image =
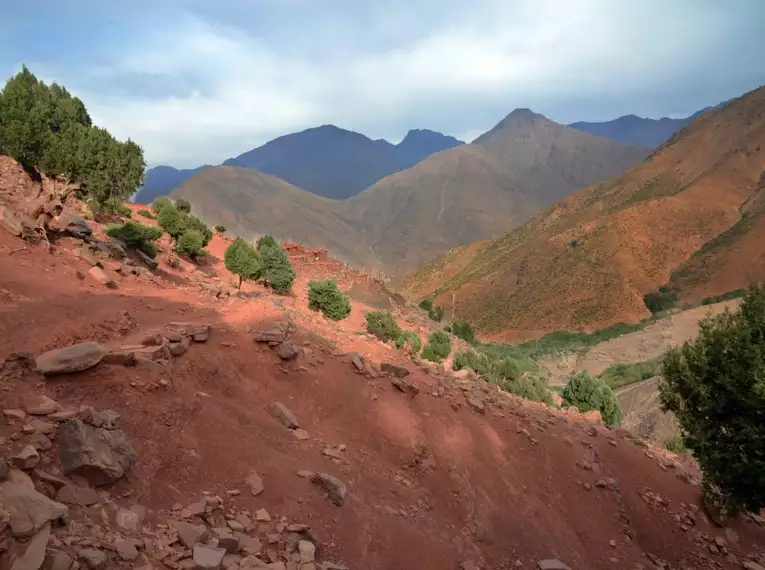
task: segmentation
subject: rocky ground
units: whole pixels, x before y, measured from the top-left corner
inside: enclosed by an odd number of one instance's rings
[[[718,527],[699,505],[696,467],[681,458],[635,441],[627,430],[609,430],[574,413],[526,402],[498,391],[468,373],[418,366],[394,348],[362,333],[364,307],[357,301],[349,320],[334,324],[307,310],[305,294],[310,269],[301,268],[293,297],[278,296],[254,284],[236,294],[220,261],[225,242],[218,237],[211,245],[211,259],[200,268],[162,252],[156,267],[104,238],[101,224],[86,222],[93,233],[85,235],[80,221],[69,217],[60,238],[33,246],[0,230],[0,569],[171,568],[375,569],[558,569],[743,568],[761,570],[765,521],[755,514]],[[325,269],[336,274],[344,288],[361,287],[370,298],[385,301],[384,289],[342,269]],[[428,322],[400,307],[399,321],[427,333]]]

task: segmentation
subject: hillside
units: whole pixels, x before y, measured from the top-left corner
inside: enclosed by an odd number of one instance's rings
[[[671,273],[706,243],[735,225],[741,218],[741,208],[756,195],[765,165],[765,88],[760,88],[739,98],[720,110],[701,117],[675,135],[669,142],[641,164],[622,175],[574,193],[514,231],[483,244],[450,252],[407,277],[406,288],[413,297],[432,295],[462,318],[472,321],[485,334],[498,338],[532,337],[554,330],[594,329],[625,321],[636,321],[649,314],[641,297],[669,280]],[[740,263],[754,263],[761,255],[761,246],[739,251]]]
[[[430,131],[410,131],[406,138],[397,146],[383,140],[372,140],[361,134],[329,125],[325,125],[276,138],[257,148],[224,162],[224,165],[247,167],[277,176],[296,186],[325,197],[340,199],[355,195],[384,177],[398,171],[408,168],[434,152],[462,144],[454,138]]]
[[[413,362],[404,352],[361,331],[368,304],[354,299],[350,317],[335,323],[306,308],[308,278],[335,278],[348,293],[358,286],[384,299],[387,292],[379,283],[322,258],[320,252],[291,248],[298,277],[291,295],[278,295],[258,283],[246,283],[240,292],[232,291],[221,258],[229,239],[216,234],[199,266],[183,258],[179,266],[168,264],[172,244],[163,236],[155,269],[105,236],[103,224],[78,219],[93,232],[84,239],[62,232],[48,243],[28,244],[0,228],[0,383],[3,395],[0,449],[0,569],[119,568],[142,570],[163,568],[345,570],[419,569],[423,570],[681,568],[732,570],[765,562],[761,549],[764,519],[755,514],[730,521],[726,530],[714,525],[700,507],[697,467],[690,460],[636,441],[627,430],[607,428],[576,412],[525,401],[462,371]],[[0,205],[11,195],[34,191],[36,183],[0,158]],[[393,307],[402,325],[425,317],[408,307]],[[67,219],[85,211],[85,204],[73,199],[62,215]],[[91,278],[95,268],[113,280],[109,287]],[[427,335],[427,327],[409,329]]]
[[[169,195],[172,190],[178,187],[198,173],[211,166],[207,165],[192,169],[178,169],[168,166],[164,166],[160,165],[147,170],[144,175],[144,183],[135,194],[132,199],[135,203],[144,204],[149,204],[154,201],[157,197]]]
[[[227,227],[246,235],[268,231],[286,239],[300,238],[329,249],[344,259],[399,276],[451,248],[498,235],[526,221],[541,207],[578,186],[621,171],[646,155],[646,150],[574,131],[525,110],[517,110],[473,144],[461,145],[431,155],[410,168],[386,177],[357,195],[342,201],[326,202],[300,192],[293,186],[283,195],[258,190],[264,180],[280,184],[253,171],[251,176],[241,169],[233,179],[230,170],[209,169],[187,182],[172,195],[187,198],[211,224],[224,217],[233,220]],[[415,130],[399,145],[416,148],[418,139],[434,139],[432,134]]]
[[[561,125],[527,109],[516,109],[490,130],[473,141],[474,145],[480,146],[496,157],[522,184],[530,198],[543,206],[550,205],[574,190],[619,174],[638,163],[649,154],[648,150],[584,133]]]
[[[666,117],[655,119],[641,117],[634,115],[626,115],[609,121],[599,122],[590,122],[582,121],[569,124],[568,127],[595,135],[647,148],[656,148],[671,138],[674,133],[704,114],[722,107],[727,101],[713,107],[707,107],[687,117],[674,119]]]

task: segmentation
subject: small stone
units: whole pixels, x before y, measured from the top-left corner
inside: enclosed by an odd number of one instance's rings
[[[460,570],[479,570],[479,567],[471,560],[466,560],[460,564]]]
[[[47,416],[47,420],[58,422],[62,422],[77,417],[79,414],[79,410],[62,410],[64,411],[55,412]]]
[[[380,363],[380,369],[382,373],[391,375],[398,378],[403,378],[410,375],[411,371],[403,367],[391,363],[385,362]]]
[[[365,370],[364,361],[363,357],[360,353],[356,352],[352,352],[348,354],[351,358],[351,361],[353,365],[357,372],[363,373]]]
[[[87,548],[85,549],[81,549],[77,551],[78,558],[89,568],[92,570],[98,570],[106,568],[107,561],[106,556],[101,550]]]
[[[300,556],[300,563],[309,563],[314,561],[315,557],[315,550],[316,548],[314,544],[310,542],[305,540],[301,540],[298,544],[298,548]]]
[[[764,567],[754,561],[746,560],[742,563],[743,568],[746,570],[765,570],[765,567]]]
[[[132,510],[120,507],[116,513],[115,520],[116,525],[123,530],[136,532],[141,530],[141,522],[138,514]]]
[[[255,520],[258,522],[269,522],[271,521],[271,517],[269,513],[268,513],[266,509],[259,509],[258,511],[257,509],[255,516]]]
[[[249,556],[260,554],[262,548],[262,544],[260,540],[256,538],[245,535],[241,535],[239,538],[240,542],[240,548],[242,552]]]
[[[26,414],[23,410],[17,409],[3,409],[3,413],[5,417],[11,420],[26,420]]]
[[[211,530],[213,538],[217,540],[217,544],[218,548],[223,548],[228,553],[234,553],[238,551],[239,547],[239,539],[234,535],[230,529],[222,527],[216,527]]]
[[[35,468],[40,463],[40,455],[33,445],[27,445],[17,454],[11,457],[11,464],[20,469],[27,470]]]
[[[330,500],[338,506],[342,506],[345,500],[347,493],[347,486],[337,478],[327,473],[315,473],[311,479],[313,483],[325,489],[328,493]]]
[[[232,520],[227,520],[226,525],[234,532],[245,532],[245,528],[243,524],[237,520],[235,519],[230,519]]]
[[[111,289],[117,288],[117,285],[115,281],[109,277],[103,269],[97,266],[93,266],[88,270],[87,275],[94,281]]]
[[[243,513],[239,513],[233,521],[229,521],[229,526],[231,526],[232,530],[237,530],[230,524],[235,522],[243,528],[245,532],[249,532],[255,527],[249,515]]]
[[[286,427],[290,429],[295,429],[300,427],[295,417],[289,409],[279,402],[274,402],[271,407],[273,415]]]
[[[293,435],[299,440],[302,441],[308,440],[310,437],[307,431],[303,429],[299,428],[297,429],[292,430]]]
[[[538,570],[571,570],[571,568],[562,562],[556,559],[545,559],[537,562],[537,566]]]
[[[262,479],[256,471],[252,471],[248,477],[247,476],[246,482],[249,487],[253,496],[257,496],[261,494],[264,489],[264,485]]]
[[[124,539],[120,538],[115,543],[116,550],[119,557],[123,560],[128,561],[132,561],[137,559],[139,555],[138,549],[139,541],[135,539]]]
[[[24,407],[27,413],[31,415],[41,415],[43,416],[51,414],[57,411],[59,407],[58,403],[45,395],[39,395],[26,399],[24,402]]]
[[[74,561],[67,553],[59,551],[49,550],[45,557],[42,567],[45,570],[70,570]]]
[[[29,441],[30,445],[39,451],[46,451],[52,449],[52,444],[49,438],[45,435],[41,433],[37,433],[32,435]]]
[[[596,487],[601,488],[606,488],[613,491],[619,491],[620,487],[618,481],[612,478],[606,478],[596,481]]]
[[[613,548],[615,548],[617,545],[616,541],[612,539],[612,540],[609,541],[609,546]]]
[[[28,433],[35,433],[47,435],[51,435],[55,433],[57,426],[55,423],[49,421],[38,419],[34,419],[26,425],[22,431],[29,429]]]
[[[197,542],[206,542],[209,537],[208,528],[202,524],[195,524],[183,521],[169,521],[169,525],[177,531],[180,542],[187,548],[192,549]]]
[[[172,356],[177,357],[181,356],[186,353],[190,345],[190,342],[188,338],[184,337],[181,341],[177,342],[173,342],[169,343],[168,347]]]
[[[111,430],[119,428],[120,414],[112,410],[104,410],[99,412],[91,407],[87,407],[81,414],[81,418],[84,423],[97,428],[102,428]]]
[[[222,548],[218,548],[202,544],[195,544],[193,547],[193,560],[196,570],[218,570],[222,566],[223,559],[226,554],[226,550]]]
[[[313,478],[313,477],[315,473],[311,471],[305,470],[301,470],[297,472],[297,475],[303,478]]]

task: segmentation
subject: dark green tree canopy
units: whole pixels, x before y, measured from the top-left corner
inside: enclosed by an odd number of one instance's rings
[[[765,285],[751,287],[745,296],[739,310],[703,319],[697,339],[667,352],[663,362],[663,381],[660,385],[660,395],[663,408],[675,413],[680,424],[684,444],[692,452],[703,472],[705,497],[732,514],[746,510],[757,512],[765,506]]]
[[[338,289],[336,281],[332,280],[313,281],[313,280],[308,283],[309,288],[308,295],[308,306],[311,310],[320,311],[327,317],[333,320],[341,320],[347,317],[351,311],[351,306],[349,297],[345,295]]]
[[[227,247],[224,256],[224,262],[227,269],[239,277],[239,285],[240,289],[243,280],[255,280],[259,279],[262,273],[262,266],[260,257],[256,249],[242,238],[239,237]]]
[[[262,260],[263,270],[263,278],[276,292],[286,292],[290,291],[295,278],[295,274],[290,262],[288,254],[279,246],[273,246],[265,245],[257,249]]]
[[[616,426],[620,424],[622,412],[617,399],[611,388],[600,379],[593,376],[586,372],[579,372],[570,378],[562,394],[563,399],[566,404],[575,406],[582,412],[598,410],[605,424],[609,426]]]
[[[0,153],[10,155],[28,169],[36,168],[48,176],[66,175],[72,182],[80,183],[91,198],[102,206],[128,199],[142,182],[145,165],[142,149],[132,141],[120,142],[105,130],[94,126],[82,101],[57,84],[45,85],[24,66],[21,72],[9,79],[0,94]]]

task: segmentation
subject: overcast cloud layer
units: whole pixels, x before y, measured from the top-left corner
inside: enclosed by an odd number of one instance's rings
[[[491,127],[515,107],[528,107],[557,121],[604,120],[631,113],[650,117],[683,116],[765,84],[765,2],[761,0],[476,0],[385,0],[163,0],[116,2],[100,0],[5,2],[0,28],[0,76],[9,77],[25,63],[41,78],[62,83],[84,100],[95,121],[121,138],[131,137],[144,147],[148,163],[183,167],[220,162],[284,133],[329,123],[396,142],[411,128],[429,128],[469,140]]]

